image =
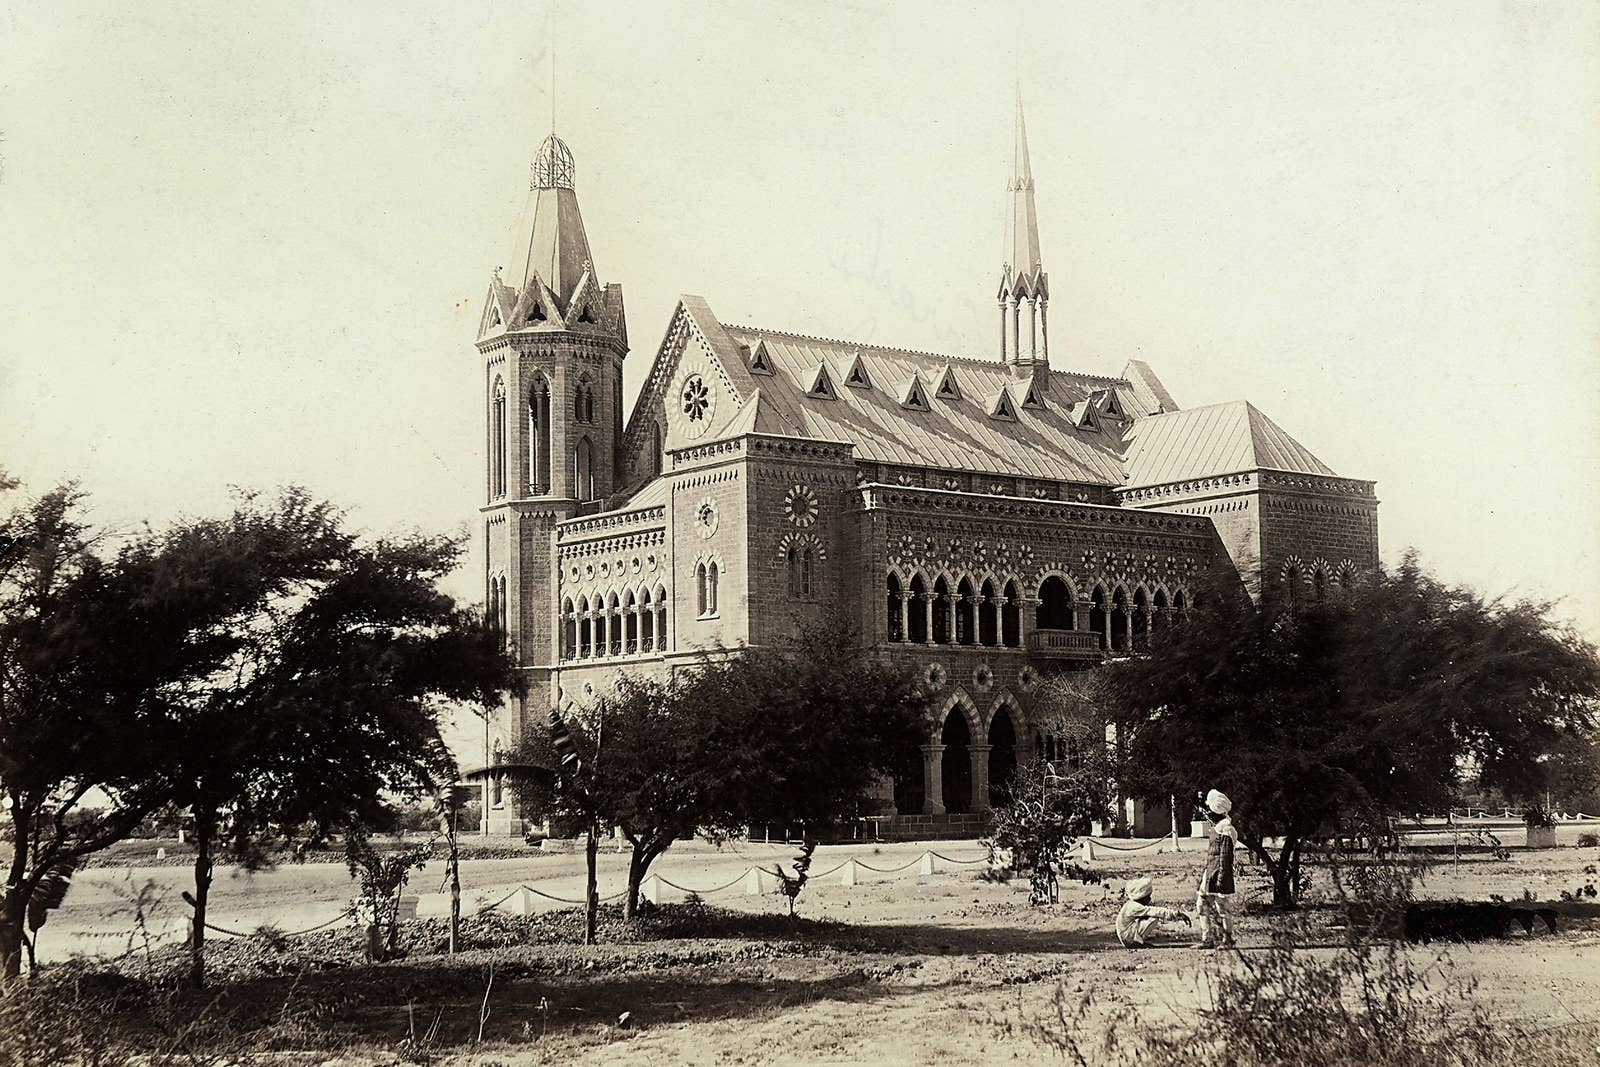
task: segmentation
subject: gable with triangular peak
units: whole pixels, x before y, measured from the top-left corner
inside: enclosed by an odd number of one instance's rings
[[[702,298],[684,294],[675,310],[624,432],[624,449],[629,453],[654,444],[643,440],[658,417],[664,422],[664,445],[668,450],[686,448],[698,442],[716,440],[739,413],[746,398],[756,391],[756,381],[751,375],[738,344],[730,338]]]
[[[1023,394],[1020,406],[1024,409],[1043,410],[1045,406],[1043,398],[1046,383],[1042,375],[1036,373],[1025,380]]]
[[[1099,430],[1099,425],[1096,410],[1096,398],[1092,395],[1080,402],[1080,408],[1076,422],[1078,428],[1086,430]]]
[[[750,373],[771,376],[776,373],[771,356],[764,339],[757,341],[751,352],[749,364]]]
[[[844,384],[848,387],[863,389],[871,389],[871,381],[859,351],[855,351],[844,377]]]
[[[478,336],[480,340],[491,333],[505,330],[512,314],[514,292],[505,286],[496,275],[490,279]]]
[[[806,391],[808,397],[819,399],[837,400],[837,394],[829,371],[826,362],[819,362],[810,375]]]
[[[1016,421],[1017,416],[1015,406],[1008,388],[1002,387],[990,398],[987,407],[987,414],[992,418],[1004,421]]]
[[[931,407],[925,390],[919,377],[914,372],[903,386],[899,396],[899,403],[902,408],[914,411],[930,411]]]
[[[962,393],[954,372],[954,368],[950,363],[946,363],[941,370],[934,386],[934,397],[941,400],[957,401],[962,398]]]

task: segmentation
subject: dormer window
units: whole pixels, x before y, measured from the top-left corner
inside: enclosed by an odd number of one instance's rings
[[[871,382],[859,352],[853,355],[851,363],[845,377],[845,384],[850,387],[864,389],[871,388]]]
[[[525,324],[532,324],[538,322],[546,321],[547,317],[545,311],[539,303],[535,302],[531,304],[525,317]]]
[[[1041,386],[1037,381],[1030,379],[1021,405],[1024,409],[1044,409]]]
[[[906,385],[900,400],[901,407],[909,410],[926,412],[930,410],[930,405],[924,388],[919,378],[914,373]]]
[[[760,340],[756,345],[750,356],[750,369],[752,373],[770,375],[775,373],[771,362],[771,358],[764,341]]]
[[[815,398],[832,400],[838,397],[825,362],[819,362],[813,373],[811,382],[807,390],[807,396]]]
[[[1009,390],[1003,386],[995,395],[988,409],[988,413],[991,418],[1003,421],[1016,421],[1016,411]]]
[[[947,363],[942,370],[935,386],[935,396],[940,399],[953,401],[961,399],[962,394],[955,377],[953,367]]]

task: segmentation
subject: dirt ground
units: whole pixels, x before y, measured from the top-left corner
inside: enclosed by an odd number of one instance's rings
[[[872,867],[913,866],[890,875],[857,866],[857,885],[842,885],[839,871],[806,887],[791,924],[782,897],[727,890],[706,898],[706,908],[672,906],[684,896],[668,891],[660,908],[635,930],[608,919],[597,948],[576,946],[577,916],[563,911],[514,918],[499,912],[468,925],[468,950],[453,958],[436,954],[443,920],[425,919],[411,927],[408,958],[376,967],[360,962],[358,932],[346,924],[276,945],[259,938],[217,941],[213,953],[216,989],[202,996],[171,992],[164,1017],[129,1014],[129,1024],[148,1026],[152,1048],[197,1019],[277,1049],[304,1051],[309,1062],[392,1063],[398,1060],[487,1064],[1028,1063],[1046,1058],[1036,1045],[1007,1031],[1007,1022],[1042,1017],[1059,985],[1073,998],[1091,990],[1106,1011],[1125,1004],[1146,1016],[1169,1019],[1195,1010],[1202,968],[1229,965],[1230,956],[1195,949],[1182,926],[1159,948],[1123,950],[1111,932],[1120,883],[1137,873],[1156,876],[1155,903],[1190,908],[1199,854],[1103,853],[1092,868],[1103,884],[1062,883],[1060,904],[1030,908],[1025,881],[1002,884],[983,878],[981,863],[919,876],[914,862],[926,847],[957,859],[979,855],[972,841],[929,845],[823,848],[812,867],[821,873],[850,857]],[[1560,930],[1446,948],[1440,973],[1478,985],[1475,996],[1505,1018],[1553,1027],[1600,1015],[1600,922],[1563,919]],[[1436,866],[1422,885],[1422,896],[1439,899],[1552,899],[1589,879],[1597,850],[1566,847],[1495,858],[1482,852]],[[342,868],[324,865],[218,882],[222,914],[311,917],[348,899],[348,878]],[[46,939],[75,931],[81,942],[128,918],[126,895],[154,870],[106,871],[46,929]],[[469,901],[523,883],[560,889],[577,873],[577,856],[478,861],[468,866]],[[668,854],[661,871],[679,885],[709,888],[788,851],[748,845],[734,852],[687,849]],[[1237,932],[1244,953],[1265,947],[1273,917],[1247,906],[1264,895],[1261,877],[1246,870]],[[620,884],[620,857],[610,856],[600,890]],[[1410,949],[1420,967],[1432,965],[1442,951],[1435,945]],[[1334,943],[1338,935],[1312,930],[1313,944]],[[1311,894],[1325,889],[1326,871],[1316,870]],[[163,893],[183,884],[179,869]],[[143,952],[119,965],[143,966]]]

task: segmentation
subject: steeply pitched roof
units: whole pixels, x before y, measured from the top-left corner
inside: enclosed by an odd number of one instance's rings
[[[1095,389],[1115,389],[1127,411],[1141,410],[1127,382],[1054,370],[1041,407],[1015,412],[1016,422],[989,416],[984,400],[1013,384],[1012,371],[1002,364],[823,339],[741,326],[724,326],[723,331],[734,343],[751,348],[764,339],[775,374],[761,384],[763,409],[770,408],[805,436],[851,442],[861,460],[1106,485],[1122,485],[1122,427],[1107,419],[1101,432],[1076,429],[1069,406]],[[941,399],[926,410],[909,410],[901,405],[900,387],[915,375],[927,382],[936,381],[947,362],[954,365],[961,384],[961,399]],[[857,352],[873,387],[838,389],[834,399],[817,399],[805,395],[820,361],[828,365],[836,381],[842,381]]]
[[[1152,485],[1261,468],[1327,476],[1335,473],[1279,426],[1246,401],[1235,401],[1137,419],[1128,429],[1128,486]]]

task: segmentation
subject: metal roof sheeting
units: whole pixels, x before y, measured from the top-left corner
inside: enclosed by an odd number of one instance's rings
[[[727,336],[750,349],[763,340],[774,367],[772,379],[761,383],[761,404],[773,406],[807,436],[851,442],[861,460],[1103,485],[1123,485],[1124,423],[1103,418],[1100,431],[1078,429],[1074,409],[1093,390],[1114,389],[1125,411],[1139,411],[1139,402],[1128,382],[1051,370],[1042,408],[1020,409],[1021,392],[1015,396],[1016,421],[994,419],[986,413],[983,401],[1003,388],[1022,387],[1006,365],[727,325]],[[843,382],[858,353],[873,385],[869,388],[838,387],[832,399],[805,395],[820,362],[826,363],[835,382]],[[915,374],[929,399],[929,411],[909,410],[901,406],[900,395]],[[934,397],[934,385],[947,362],[951,365],[962,397],[951,399]]]
[[[1129,486],[1154,485],[1256,469],[1269,469],[1328,476],[1336,473],[1248,401],[1235,401],[1147,417],[1136,421],[1128,431],[1127,469]]]

